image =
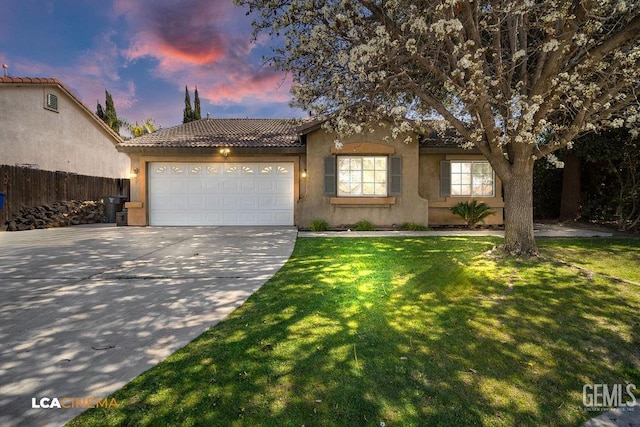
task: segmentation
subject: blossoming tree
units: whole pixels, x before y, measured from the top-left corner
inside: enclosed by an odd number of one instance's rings
[[[505,206],[505,250],[514,254],[533,254],[537,252],[533,231],[532,197],[533,167],[535,161],[571,144],[578,135],[603,128],[628,127],[637,135],[640,109],[638,94],[640,87],[640,1],[618,0],[235,0],[255,14],[256,37],[265,32],[271,36],[274,44],[270,59],[276,67],[291,73],[295,81],[293,105],[306,109],[319,116],[331,117],[330,126],[340,134],[361,131],[372,118],[392,118],[394,134],[413,129],[424,129],[435,113],[455,130],[463,145],[476,147],[484,154],[503,183]]]

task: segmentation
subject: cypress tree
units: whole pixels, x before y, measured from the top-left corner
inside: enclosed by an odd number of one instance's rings
[[[183,113],[183,123],[187,123],[193,120],[193,111],[191,105],[190,95],[187,87],[185,85],[185,107]]]
[[[96,112],[97,116],[101,119],[106,123],[107,122],[105,113],[104,112],[103,108],[98,100],[97,104],[97,108]]]
[[[105,105],[105,111],[106,123],[117,133],[119,133],[120,123],[118,119],[113,100],[112,96],[109,92],[105,90],[105,98],[106,96]]]
[[[195,89],[194,110],[193,116],[193,120],[200,120],[201,118],[201,109],[198,91],[196,85]]]

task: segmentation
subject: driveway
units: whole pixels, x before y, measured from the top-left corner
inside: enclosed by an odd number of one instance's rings
[[[0,232],[0,425],[62,425],[85,409],[80,408],[44,409],[48,402],[42,398],[55,398],[69,406],[70,398],[99,398],[114,391],[153,366],[218,322],[239,306],[283,265],[292,252],[297,232],[294,228],[254,227],[164,227],[142,228],[97,225],[18,232]]]

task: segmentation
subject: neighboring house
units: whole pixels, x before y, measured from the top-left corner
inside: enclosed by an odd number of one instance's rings
[[[30,78],[0,77],[0,164],[24,166],[51,171],[60,171],[91,176],[111,178],[129,178],[130,160],[128,156],[116,150],[116,145],[123,140],[95,114],[80,101],[76,95],[56,78]]]
[[[295,225],[307,228],[314,219],[323,219],[333,226],[347,226],[365,218],[377,226],[396,226],[406,222],[428,225],[457,224],[462,223],[449,211],[456,203],[474,198],[490,205],[497,213],[487,219],[487,223],[502,224],[504,206],[500,182],[483,156],[472,150],[465,150],[431,135],[424,137],[412,135],[413,142],[404,144],[405,134],[391,140],[390,126],[381,126],[343,140],[340,150],[335,145],[336,135],[328,133],[317,123],[302,124],[289,119],[217,119],[207,118],[151,133],[119,144],[118,149],[132,158],[131,202],[127,203],[129,225]]]

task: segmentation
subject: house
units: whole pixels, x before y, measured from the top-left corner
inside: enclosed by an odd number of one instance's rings
[[[86,106],[79,99],[69,88],[55,78],[32,78],[0,77],[0,146],[2,153],[0,157],[0,164],[14,166],[16,165],[51,171],[60,171],[89,176],[112,178],[127,178],[130,170],[130,160],[127,155],[116,151],[116,145],[123,140]]]
[[[460,201],[474,199],[486,202],[497,212],[486,223],[502,224],[504,207],[501,184],[486,160],[477,152],[462,149],[435,136],[410,135],[413,142],[404,143],[406,134],[392,140],[389,126],[378,125],[364,133],[344,139],[341,149],[335,146],[336,135],[329,133],[318,123],[301,124],[290,119],[221,119],[207,118],[162,130],[120,143],[118,149],[132,157],[131,201],[126,204],[129,225],[294,225],[307,228],[314,219],[323,219],[333,226],[349,225],[365,219],[378,226],[396,226],[406,222],[429,225],[461,223],[449,210]]]

